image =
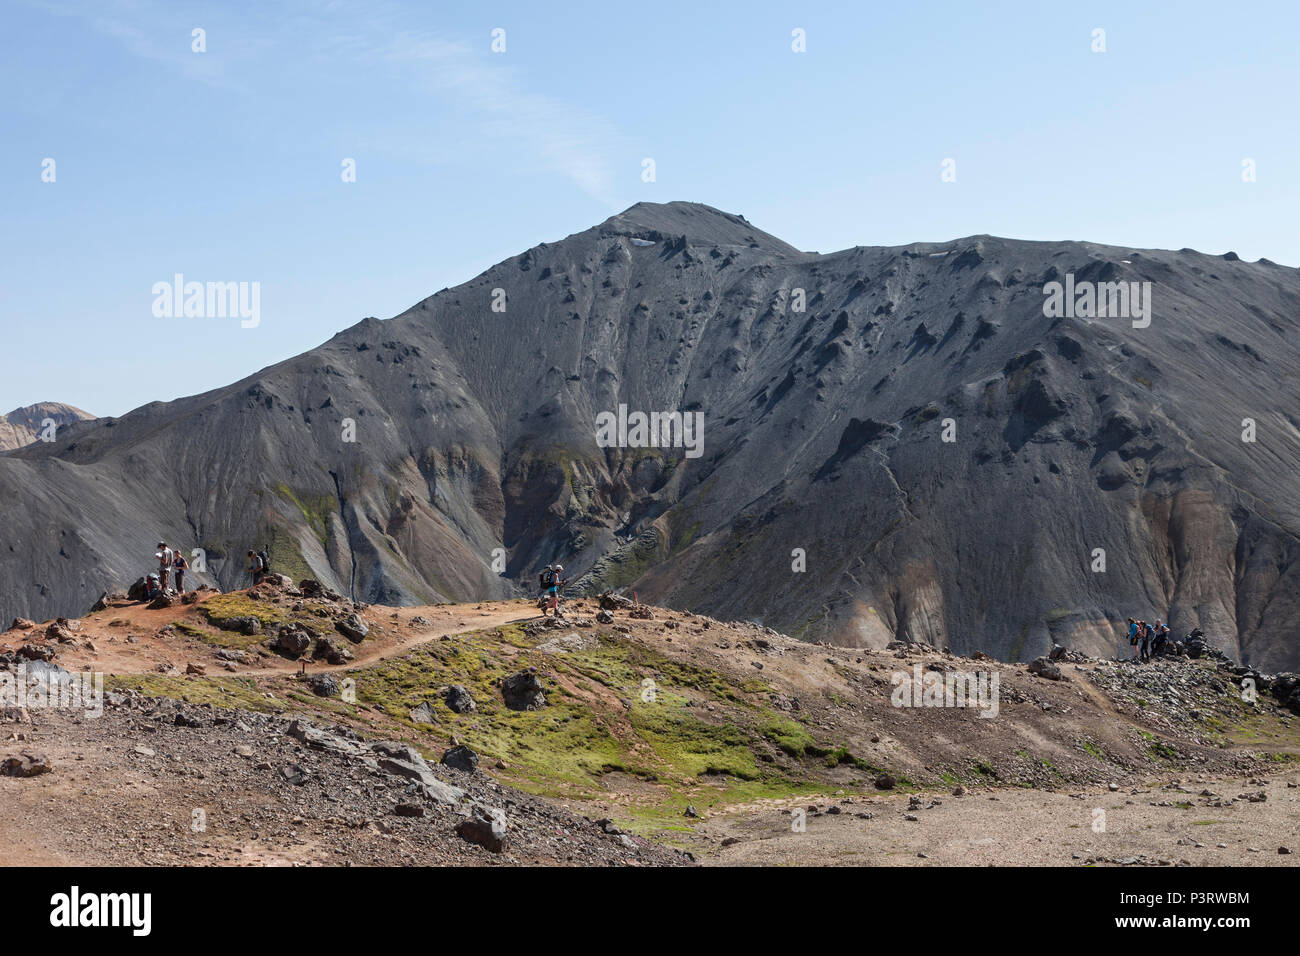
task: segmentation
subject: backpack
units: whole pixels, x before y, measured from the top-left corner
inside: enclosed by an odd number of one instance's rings
[[[270,563],[269,556],[265,550],[257,552],[257,556],[261,562],[261,570],[267,573],[270,569]]]
[[[547,588],[552,586],[555,582],[555,574],[553,570],[548,568],[539,574],[539,584],[543,587]]]

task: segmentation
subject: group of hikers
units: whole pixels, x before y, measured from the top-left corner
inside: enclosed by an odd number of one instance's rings
[[[167,593],[183,594],[185,589],[184,584],[184,577],[189,565],[183,553],[178,549],[171,549],[165,541],[159,541],[155,557],[158,563],[156,572],[145,576],[145,589],[146,599],[150,600]],[[170,581],[174,574],[175,588],[171,588]]]
[[[1132,660],[1149,661],[1153,655],[1158,656],[1162,654],[1170,640],[1170,627],[1157,619],[1154,624],[1131,618],[1127,618],[1129,641],[1132,651]]]
[[[145,576],[145,598],[150,601],[164,594],[182,595],[185,590],[184,577],[190,567],[182,550],[169,547],[165,541],[159,541],[154,557],[157,562],[157,570]],[[270,559],[266,551],[248,550],[247,555],[249,563],[248,569],[254,586],[260,583],[270,571]],[[174,588],[170,584],[174,576]]]

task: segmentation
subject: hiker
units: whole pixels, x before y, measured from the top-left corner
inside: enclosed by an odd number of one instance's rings
[[[539,575],[539,593],[538,600],[539,606],[545,610],[545,604],[547,596],[547,591],[552,582],[554,574],[554,565],[548,564]]]
[[[158,550],[156,556],[159,562],[158,575],[162,592],[166,593],[168,587],[170,570],[174,559],[174,553],[164,542],[160,541],[157,546]]]
[[[161,591],[158,581],[158,577],[156,573],[151,573],[145,577],[145,598],[146,602],[151,602],[160,595]]]
[[[1128,618],[1129,634],[1129,642],[1132,649],[1132,659],[1136,660],[1138,656],[1138,635],[1139,623],[1130,617]]]
[[[249,572],[252,577],[253,586],[258,585],[261,581],[265,566],[260,556],[251,549],[247,553],[249,564]]]
[[[1155,633],[1151,649],[1153,656],[1162,656],[1167,642],[1167,636],[1169,631],[1168,627],[1158,619],[1155,624]]]
[[[549,603],[543,606],[543,613],[546,617],[548,608],[555,611],[555,615],[559,616],[560,589],[568,582],[560,577],[563,567],[559,563],[552,566],[542,573],[542,582],[545,589],[545,595],[549,599]]]
[[[1146,623],[1142,634],[1141,645],[1141,661],[1146,662],[1150,661],[1150,648],[1155,632],[1154,626],[1150,623]]]
[[[179,595],[184,595],[184,576],[187,569],[188,571],[188,564],[186,559],[181,551],[177,549],[174,555],[174,559],[172,565],[174,571],[176,591]]]

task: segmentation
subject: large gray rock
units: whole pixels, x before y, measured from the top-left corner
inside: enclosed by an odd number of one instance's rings
[[[1032,661],[1028,666],[1028,672],[1050,680],[1057,681],[1061,680],[1063,676],[1061,670],[1053,661],[1046,657],[1041,657]]]
[[[445,805],[454,806],[459,804],[465,796],[464,791],[439,779],[420,754],[408,745],[385,742],[374,742],[369,746],[377,755],[378,767],[387,773],[415,781],[421,785],[422,791],[427,797]]]
[[[457,833],[468,842],[474,843],[494,853],[500,853],[504,851],[507,842],[508,828],[507,818],[502,810],[475,804],[469,817],[457,826]]]
[[[504,702],[511,710],[539,710],[547,704],[543,688],[535,673],[524,671],[502,679],[501,685]]]
[[[473,773],[477,771],[479,760],[478,754],[469,747],[461,745],[445,750],[440,760],[440,764],[468,773]]]
[[[477,708],[477,704],[471,694],[463,685],[456,684],[448,687],[444,694],[444,701],[451,710],[460,714],[475,712]]]
[[[336,629],[347,638],[355,643],[361,642],[369,632],[369,627],[359,614],[354,611],[335,624]]]

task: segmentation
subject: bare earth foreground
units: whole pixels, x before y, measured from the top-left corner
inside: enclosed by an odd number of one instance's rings
[[[881,652],[802,643],[764,628],[613,600],[576,602],[563,621],[543,620],[528,601],[397,609],[353,604],[334,593],[285,581],[234,594],[201,593],[195,602],[154,608],[119,597],[77,621],[18,622],[0,637],[0,668],[46,661],[72,672],[107,673],[103,716],[36,706],[0,710],[0,756],[43,755],[46,773],[0,777],[0,842],[8,865],[82,864],[315,865],[684,865],[1293,865],[1300,842],[1300,721],[1267,694],[1244,700],[1232,671],[1214,660],[1162,660],[1144,667],[1066,655],[1056,680],[1029,672],[1025,665],[966,659],[916,644]],[[971,707],[896,707],[889,700],[897,674],[981,672],[1000,678],[998,716],[984,719]]]

